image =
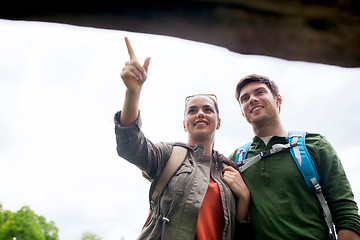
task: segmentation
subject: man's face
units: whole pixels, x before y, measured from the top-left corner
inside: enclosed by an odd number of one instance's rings
[[[266,84],[258,82],[253,82],[246,85],[241,89],[240,94],[239,100],[242,112],[243,115],[250,124],[255,125],[262,125],[268,123],[269,120],[274,119],[278,119],[279,113],[279,107],[282,101],[281,96],[278,94],[275,98]]]

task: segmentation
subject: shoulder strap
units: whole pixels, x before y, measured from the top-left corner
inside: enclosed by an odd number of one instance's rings
[[[236,160],[235,162],[236,164],[240,162],[239,161],[245,160],[247,153],[252,143],[253,142],[249,142],[245,144],[240,147],[237,152],[236,156]]]
[[[239,148],[237,152],[236,159],[236,163],[239,167],[240,172],[243,172],[248,168],[262,159],[282,151],[285,149],[292,148],[295,143],[281,144],[277,144],[273,145],[271,149],[260,152],[260,154],[254,156],[249,158],[245,159],[248,151],[251,145],[251,142],[246,144]]]
[[[289,138],[289,143],[293,143],[298,142],[295,146],[289,149],[300,171],[301,172],[306,183],[310,188],[315,188],[317,197],[320,203],[323,210],[324,217],[329,229],[331,239],[335,239],[335,232],[332,218],[330,210],[324,196],[322,192],[321,186],[319,182],[319,176],[316,168],[314,162],[313,162],[309,153],[307,150],[305,142],[306,132],[298,131],[294,131],[289,133],[288,140]]]
[[[186,156],[187,150],[186,148],[178,146],[174,146],[173,151],[161,174],[157,183],[154,189],[154,191],[151,198],[152,203],[151,204],[155,206],[163,191],[165,187],[169,181],[181,164]]]
[[[307,150],[305,143],[306,132],[298,131],[294,131],[290,132],[288,137],[289,143],[293,143],[297,142],[297,143],[294,147],[290,148],[290,151],[300,171],[301,172],[306,183],[310,188],[314,188],[312,181],[313,177],[318,183],[319,181],[319,176],[316,168],[314,162],[313,162],[309,153]]]
[[[153,193],[151,197],[150,206],[150,211],[147,219],[144,225],[144,227],[147,225],[150,220],[153,211],[156,205],[166,186],[172,177],[178,169],[185,158],[187,153],[187,149],[183,147],[178,146],[174,146],[173,149],[172,153],[163,170],[155,186]]]

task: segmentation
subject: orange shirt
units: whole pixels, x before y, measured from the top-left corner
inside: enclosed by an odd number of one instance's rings
[[[217,183],[210,178],[209,185],[201,207],[198,219],[197,227],[196,231],[195,240],[218,240],[222,238],[222,236],[224,225],[224,218],[222,205],[220,193],[219,188]]]

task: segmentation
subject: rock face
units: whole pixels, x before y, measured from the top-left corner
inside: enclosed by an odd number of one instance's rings
[[[47,5],[37,5],[32,2],[27,6],[23,6],[23,11],[11,6],[3,7],[0,11],[0,18],[54,22],[93,27],[165,35],[217,45],[239,53],[271,56],[286,59],[329,64],[347,67],[360,67],[360,0],[212,0],[152,0],[132,0],[127,3],[116,3],[108,5],[104,2],[97,2],[86,5],[74,5],[62,3]]]

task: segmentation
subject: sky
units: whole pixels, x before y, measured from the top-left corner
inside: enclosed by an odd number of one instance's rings
[[[163,141],[188,141],[182,125],[185,96],[201,93],[215,93],[218,97],[222,125],[216,134],[215,148],[226,156],[242,144],[252,139],[252,129],[242,116],[234,96],[235,86],[240,78],[253,73],[267,76],[278,84],[283,100],[281,118],[286,129],[321,133],[330,141],[341,159],[355,196],[355,201],[360,202],[359,169],[360,123],[360,68],[349,68],[260,56],[239,54],[217,46],[164,36],[82,27],[60,24],[23,21],[0,20],[0,202],[5,210],[16,211],[27,204],[37,215],[42,215],[58,227],[60,240],[79,240],[84,232],[93,232],[105,240],[131,240],[138,236],[148,212],[148,192],[150,183],[141,176],[141,171],[117,155],[116,151],[113,116],[122,108],[125,88],[120,77],[121,68],[129,58],[124,40],[125,35],[129,38],[140,62],[151,56],[147,81],[144,85],[140,102],[140,108],[145,135],[154,142]]]

